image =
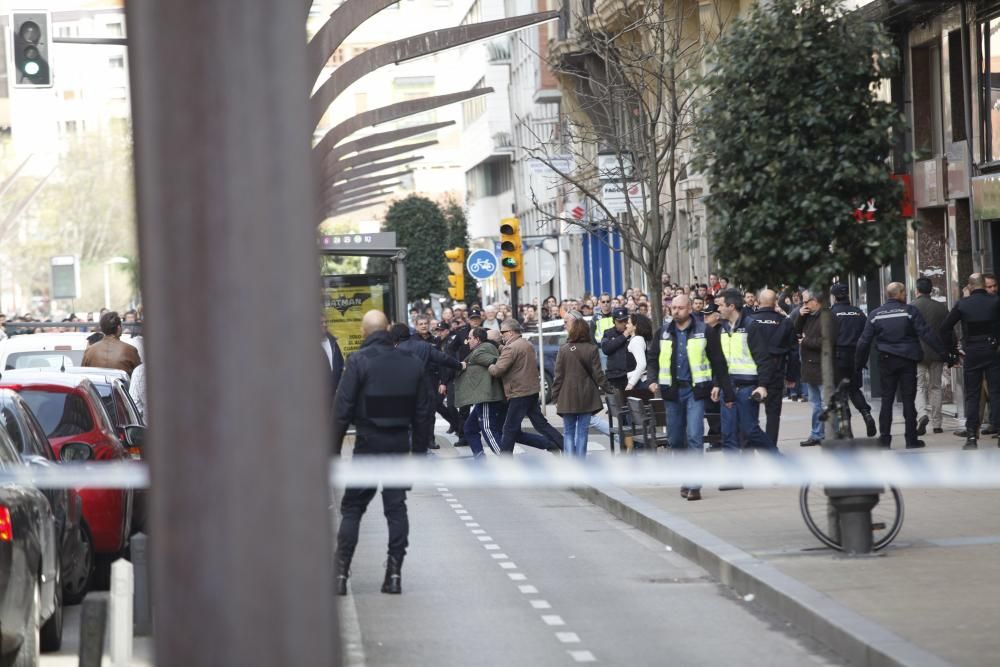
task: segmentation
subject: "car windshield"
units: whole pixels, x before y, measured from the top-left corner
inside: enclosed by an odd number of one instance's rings
[[[54,351],[28,351],[11,353],[6,360],[6,370],[29,368],[57,369],[65,367],[79,366],[82,362],[84,350],[56,350]]]
[[[26,388],[20,392],[49,438],[64,437],[82,434],[91,431],[94,427],[90,412],[84,399],[75,393],[70,393],[30,388]]]

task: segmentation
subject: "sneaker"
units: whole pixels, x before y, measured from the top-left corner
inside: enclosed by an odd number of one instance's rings
[[[997,435],[999,431],[992,426],[985,426],[980,431],[981,435]]]
[[[970,436],[966,441],[962,449],[965,450],[974,450],[978,449],[978,443],[976,438]]]
[[[926,415],[920,417],[917,423],[915,432],[917,436],[922,436],[926,434],[927,425],[929,424],[929,417]]]
[[[743,490],[745,487],[741,484],[726,484],[728,485],[723,485],[719,487],[719,491]]]
[[[820,445],[821,441],[817,439],[811,437],[806,440],[800,442],[800,446],[804,447],[808,447]]]
[[[935,427],[932,429],[934,434],[939,434],[943,433],[943,429],[940,427]]]
[[[922,440],[918,440],[913,443],[906,444],[906,449],[914,449],[926,447],[926,443]]]
[[[954,432],[955,437],[964,438],[968,437],[968,432],[964,429]]]
[[[688,501],[697,501],[702,499],[700,490],[696,489],[690,489],[687,494],[686,497]]]
[[[684,498],[688,498],[690,491],[687,487],[681,487],[680,492],[681,497]]]

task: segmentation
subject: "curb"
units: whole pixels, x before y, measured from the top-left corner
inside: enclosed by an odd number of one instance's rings
[[[867,667],[948,667],[950,663],[902,638],[820,592],[783,573],[775,567],[724,541],[687,520],[671,514],[617,487],[604,486],[572,489],[580,496],[655,539],[672,547],[676,552],[701,566],[714,578],[744,595],[752,593],[759,602],[855,665]]]

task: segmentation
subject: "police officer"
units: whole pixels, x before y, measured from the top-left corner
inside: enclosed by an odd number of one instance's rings
[[[874,437],[877,433],[875,421],[871,414],[871,407],[861,390],[862,382],[861,372],[855,365],[854,356],[858,341],[864,330],[867,320],[865,314],[858,308],[850,304],[848,285],[836,282],[830,290],[835,299],[835,303],[830,310],[833,316],[835,348],[835,386],[839,386],[844,378],[850,378],[849,395],[850,401],[860,413],[865,423],[868,437]]]
[[[740,450],[740,435],[748,446],[777,453],[777,448],[773,439],[759,428],[759,406],[768,396],[768,387],[774,383],[774,365],[767,338],[762,327],[757,325],[751,315],[749,306],[737,289],[727,289],[722,292],[720,339],[722,349],[735,392],[733,407],[722,407],[723,449],[733,452]]]
[[[704,412],[708,428],[705,438],[708,443],[707,452],[721,451],[722,432],[721,425],[721,406],[719,402],[709,400],[704,402]],[[702,322],[708,327],[713,329],[717,328],[722,319],[713,297],[707,304],[697,318],[693,312],[691,317],[697,321]]]
[[[773,371],[770,382],[766,387],[767,395],[764,404],[766,419],[766,433],[776,445],[778,439],[782,402],[787,374],[787,360],[795,346],[795,334],[791,323],[786,316],[776,311],[777,294],[772,290],[766,289],[759,293],[757,310],[751,316],[754,326],[760,330],[760,335],[766,340],[768,350],[773,366]]]
[[[478,328],[482,322],[482,310],[474,306],[468,311],[468,320],[453,330],[447,340],[446,347],[446,353],[457,361],[462,361],[467,358],[470,352],[468,341],[469,334],[473,328]],[[468,446],[465,436],[464,424],[471,408],[467,406],[460,408],[454,408],[454,413],[458,416],[455,423],[458,440],[454,446]],[[447,379],[447,398],[450,406],[456,406],[455,387],[456,374],[450,371],[443,371]]]
[[[954,345],[953,327],[960,321],[963,325],[963,342],[964,360],[963,381],[965,389],[966,442],[962,449],[976,449],[980,423],[980,388],[984,374],[987,382],[991,419],[995,431],[1000,425],[1000,360],[997,355],[997,347],[1000,342],[1000,302],[996,296],[988,294],[983,275],[976,273],[969,277],[968,286],[970,294],[955,305],[941,325],[940,335],[950,349]]]
[[[383,312],[371,310],[364,315],[361,326],[365,340],[360,348],[349,357],[336,395],[333,431],[333,454],[340,456],[344,436],[350,424],[357,426],[353,456],[418,453],[426,454],[426,444],[412,435],[426,432],[427,422],[433,420],[433,404],[426,386],[423,364],[418,358],[394,348],[387,331],[388,323]],[[409,526],[406,505],[406,488],[382,488],[382,500],[389,533],[388,556],[382,593],[401,594],[401,567],[408,543]],[[378,489],[374,487],[344,489],[336,554],[337,568],[337,594],[345,595],[350,566],[357,543],[361,518]]]
[[[870,312],[865,327],[858,341],[855,356],[856,369],[860,371],[867,363],[870,348],[873,342],[879,355],[879,367],[882,398],[879,419],[879,432],[882,446],[888,449],[891,445],[891,427],[893,416],[893,403],[897,396],[902,404],[905,424],[905,448],[922,448],[925,443],[918,439],[916,432],[916,365],[923,357],[920,340],[924,341],[933,349],[943,356],[947,356],[947,351],[936,333],[930,329],[920,312],[914,306],[907,304],[905,288],[902,283],[892,282],[886,288],[887,302]]]
[[[465,362],[460,362],[431,346],[415,335],[411,335],[409,327],[401,322],[391,326],[389,330],[390,337],[397,349],[404,351],[418,358],[423,363],[426,390],[431,397],[437,396],[437,381],[440,376],[441,370],[447,368],[454,372],[463,368]],[[438,449],[433,433],[433,421],[429,421],[427,425],[431,428],[427,431],[419,434],[415,433],[414,438],[422,439],[428,449]]]
[[[593,316],[591,322],[591,331],[593,340],[597,343],[599,348],[606,331],[614,327],[614,320],[612,316],[612,306],[610,294],[605,293],[600,295],[598,302],[598,307]],[[603,351],[599,349],[599,356],[601,360],[602,366],[606,371],[607,358]]]
[[[628,360],[627,346],[630,339],[624,333],[630,317],[627,308],[618,307],[612,310],[613,327],[606,329],[600,342],[601,349],[607,358],[606,375],[610,384],[623,392],[627,384]]]

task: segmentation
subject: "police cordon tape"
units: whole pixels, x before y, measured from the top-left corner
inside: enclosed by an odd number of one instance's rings
[[[1000,488],[1000,449],[966,452],[821,452],[804,456],[709,456],[674,454],[620,456],[611,458],[596,457],[583,460],[540,453],[510,457],[491,457],[479,460],[430,456],[362,456],[352,459],[336,459],[331,463],[330,480],[333,487],[396,486],[508,487],[564,488],[586,486],[665,486],[742,484],[747,487],[820,485],[834,487],[878,487],[889,485],[899,487]],[[44,467],[28,466],[0,469],[0,483],[21,482],[43,488],[148,488],[149,472],[144,463],[68,464]]]

